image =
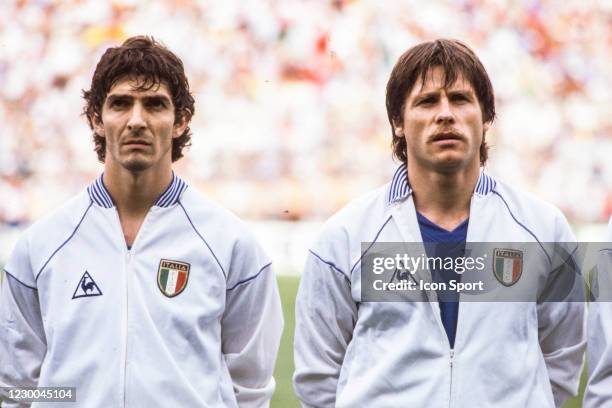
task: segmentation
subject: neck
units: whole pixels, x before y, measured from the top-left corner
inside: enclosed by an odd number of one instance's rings
[[[172,178],[172,171],[170,166],[163,168],[153,167],[145,171],[137,172],[132,172],[119,166],[105,165],[104,181],[105,185],[115,204],[120,215],[132,216],[145,215],[159,197],[165,190],[171,182]]]
[[[418,166],[411,166],[409,160],[408,171],[409,183],[413,193],[416,210],[441,227],[449,230],[453,229],[469,217],[470,201],[478,179],[480,170],[478,165],[468,167],[452,172],[438,172]]]

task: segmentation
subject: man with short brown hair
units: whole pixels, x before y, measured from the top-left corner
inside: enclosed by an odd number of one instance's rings
[[[487,158],[485,135],[495,116],[493,89],[485,68],[472,50],[460,41],[442,39],[419,44],[406,51],[397,61],[387,85],[387,110],[392,132],[394,155],[402,162],[390,183],[349,204],[328,221],[308,256],[296,303],[295,366],[294,383],[296,392],[305,407],[559,407],[567,397],[576,393],[582,364],[584,344],[583,303],[520,301],[461,302],[458,291],[419,289],[420,285],[464,283],[458,268],[426,267],[419,271],[396,265],[393,257],[381,257],[390,246],[426,249],[421,259],[465,260],[466,243],[514,242],[531,244],[532,253],[496,248],[494,265],[483,256],[481,276],[493,293],[516,290],[540,276],[548,279],[555,267],[552,255],[543,243],[575,241],[566,220],[558,209],[495,180],[481,168]],[[377,265],[390,263],[391,280],[367,280],[384,272],[368,268],[369,262],[382,259]],[[408,295],[407,301],[397,301],[396,287]],[[442,256],[432,256],[431,249],[442,248]],[[531,261],[523,267],[523,255]]]

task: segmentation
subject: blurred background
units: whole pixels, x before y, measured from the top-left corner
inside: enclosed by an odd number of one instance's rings
[[[154,35],[183,59],[196,101],[193,147],[177,165],[177,173],[245,219],[253,220],[258,231],[274,224],[274,252],[289,252],[308,244],[294,241],[306,235],[348,201],[389,180],[396,165],[391,158],[391,135],[385,112],[384,92],[389,73],[399,54],[416,43],[441,36],[462,39],[476,50],[489,72],[496,92],[498,118],[488,136],[491,148],[488,171],[503,180],[530,191],[560,207],[577,229],[608,220],[612,207],[612,0],[557,0],[353,1],[254,0],[250,1],[97,1],[7,0],[0,7],[0,224],[1,237],[8,237],[74,195],[102,171],[92,150],[91,133],[82,115],[81,91],[88,88],[95,65],[104,50],[135,34]],[[4,238],[1,261],[14,240]]]
[[[397,164],[391,159],[391,135],[385,112],[384,90],[391,68],[400,54],[415,43],[440,37],[458,38],[469,44],[483,60],[495,87],[498,117],[487,137],[491,148],[487,170],[500,179],[527,190],[561,208],[582,240],[597,240],[612,208],[612,0],[487,0],[423,1],[291,0],[199,1],[191,0],[143,1],[127,0],[101,1],[3,0],[0,6],[0,266],[6,259],[18,235],[28,225],[81,190],[101,172],[82,110],[81,90],[88,89],[95,65],[105,49],[137,34],[153,35],[183,59],[196,102],[196,113],[192,121],[193,145],[175,169],[193,185],[248,221],[276,263],[279,275],[298,273],[309,245],[322,221],[353,198],[389,181]]]

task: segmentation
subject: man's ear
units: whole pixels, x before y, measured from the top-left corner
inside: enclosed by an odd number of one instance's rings
[[[483,124],[483,133],[485,133],[490,129],[491,123],[492,122],[486,122],[484,123]]]
[[[96,134],[97,135],[101,137],[105,137],[105,132],[103,123],[100,118],[96,115],[94,114],[92,118],[93,129]]]
[[[403,127],[402,125],[397,123],[394,120],[393,124],[393,128],[394,134],[396,137],[404,137],[403,131]]]
[[[184,112],[180,115],[180,116],[178,120],[176,120],[174,125],[173,128],[173,133],[171,137],[176,138],[180,137],[188,126],[191,117],[188,113]]]

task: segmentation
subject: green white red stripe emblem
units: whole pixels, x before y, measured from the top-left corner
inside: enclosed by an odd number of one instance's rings
[[[522,274],[523,252],[518,250],[497,248],[494,251],[493,269],[494,274],[498,281],[505,286],[512,286],[519,280]]]
[[[188,280],[190,268],[190,264],[182,262],[171,260],[162,259],[159,264],[157,279],[159,290],[165,295],[169,297],[174,297],[181,293],[185,288]]]

